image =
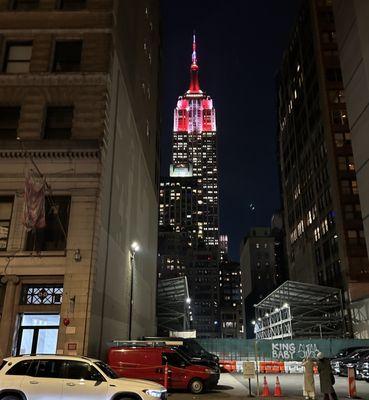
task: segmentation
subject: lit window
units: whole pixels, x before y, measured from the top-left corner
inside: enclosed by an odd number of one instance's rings
[[[4,65],[4,72],[13,74],[26,73],[30,72],[30,65],[32,53],[32,42],[13,42],[7,44],[5,60]]]

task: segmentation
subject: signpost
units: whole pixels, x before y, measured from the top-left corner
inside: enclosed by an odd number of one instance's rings
[[[249,393],[248,397],[253,397],[251,390],[251,379],[254,378],[255,378],[255,362],[253,361],[246,361],[244,362],[243,363],[243,375],[249,382]]]

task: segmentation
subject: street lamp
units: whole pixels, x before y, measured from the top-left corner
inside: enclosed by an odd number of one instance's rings
[[[133,301],[133,285],[134,279],[135,259],[135,255],[140,249],[140,248],[139,244],[135,241],[131,244],[130,253],[131,272],[130,289],[130,300],[129,321],[129,340],[133,339],[132,338],[132,321]]]

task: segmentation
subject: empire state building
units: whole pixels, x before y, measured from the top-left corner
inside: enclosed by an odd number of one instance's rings
[[[161,180],[160,189],[158,279],[186,277],[191,301],[191,325],[197,332],[197,337],[217,337],[219,332],[219,264],[218,189],[216,118],[212,99],[200,87],[198,74],[199,70],[196,51],[196,40],[193,36],[192,60],[190,70],[190,84],[188,89],[178,100],[174,111],[173,132],[173,151],[169,177]]]
[[[218,226],[218,181],[217,158],[216,123],[215,111],[212,98],[200,89],[198,74],[200,69],[197,64],[196,41],[194,35],[193,42],[192,63],[190,69],[190,85],[186,93],[178,98],[177,105],[174,111],[173,138],[173,150],[172,163],[170,167],[170,176],[177,178],[192,177],[195,184],[193,191],[196,202],[192,201],[190,207],[186,206],[186,210],[191,211],[184,217],[177,218],[172,214],[163,213],[163,219],[167,215],[168,219],[160,221],[165,225],[175,225],[177,230],[186,230],[188,226],[186,219],[191,218],[191,226],[195,225],[192,234],[199,247],[213,248],[218,246],[219,237]],[[183,211],[183,200],[180,205]]]

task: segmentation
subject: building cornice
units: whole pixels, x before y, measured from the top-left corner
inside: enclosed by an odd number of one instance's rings
[[[75,73],[44,73],[12,74],[0,74],[0,87],[13,86],[19,87],[36,86],[46,86],[44,87],[56,86],[106,86],[108,79],[108,73],[103,73],[77,72]]]
[[[56,140],[24,141],[21,143],[13,140],[5,141],[0,141],[0,160],[5,159],[25,159],[31,157],[35,159],[88,159],[100,159],[101,155],[101,150],[99,140]]]

